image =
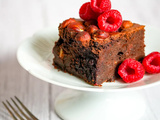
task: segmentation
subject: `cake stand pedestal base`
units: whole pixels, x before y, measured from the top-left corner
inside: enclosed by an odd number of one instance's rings
[[[56,98],[55,103],[55,110],[56,112],[62,119],[67,120],[137,120],[141,118],[145,112],[146,106],[144,97],[137,91],[127,91],[105,92],[90,92],[82,91],[70,90],[66,90],[63,92]]]

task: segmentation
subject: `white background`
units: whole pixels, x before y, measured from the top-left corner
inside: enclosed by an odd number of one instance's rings
[[[78,18],[79,16],[78,12],[80,7],[83,3],[89,1],[83,0],[0,0],[0,102],[11,97],[15,96],[19,97],[28,108],[41,120],[61,120],[55,115],[53,103],[56,97],[61,91],[66,89],[61,87],[49,84],[34,77],[27,72],[21,68],[16,59],[16,52],[17,48],[22,41],[26,38],[33,35],[37,30],[43,29],[47,27],[53,27],[57,31],[59,23],[68,18],[73,17]],[[112,0],[112,8],[120,11],[122,15],[123,19],[131,20],[131,21],[144,24],[151,25],[155,27],[160,28],[160,0]],[[160,90],[160,86],[155,86],[155,87],[143,90],[142,92],[146,97],[147,105],[147,109],[144,115],[140,120],[160,120],[160,96],[159,92]],[[0,120],[7,120],[11,119],[4,107],[0,103]]]

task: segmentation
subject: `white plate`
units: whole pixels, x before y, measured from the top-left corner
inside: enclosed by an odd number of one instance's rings
[[[71,76],[70,74],[59,71],[52,66],[52,61],[53,57],[52,50],[55,41],[58,40],[58,33],[53,28],[49,28],[38,32],[31,37],[24,41],[20,46],[17,53],[17,57],[20,64],[20,65],[30,73],[36,77],[47,82],[64,87],[80,90],[89,91],[94,91],[98,92],[111,91],[130,90],[142,88],[152,86],[158,84],[160,80],[160,74],[149,75],[145,75],[144,78],[137,82],[128,84],[123,82],[121,81],[123,80],[117,80],[116,82],[108,83],[104,83],[102,87],[93,86],[86,83],[82,80],[74,76]],[[154,51],[160,51],[160,31],[152,27],[147,26],[146,29],[146,36],[145,40],[146,48],[146,54],[147,54]]]

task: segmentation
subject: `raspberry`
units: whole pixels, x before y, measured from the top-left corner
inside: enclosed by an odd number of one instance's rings
[[[124,60],[121,65],[120,65],[118,69],[118,73],[123,80],[128,83],[136,82],[137,81],[141,79],[141,77],[142,79],[145,73],[145,71],[141,63],[133,59],[129,58],[129,59]]]
[[[109,0],[91,0],[91,7],[94,12],[98,13],[102,13],[111,9],[111,1]]]
[[[95,19],[96,20],[98,16],[98,14],[96,13],[91,9],[90,2],[86,2],[88,3],[84,3],[79,10],[79,16],[84,20],[90,20]]]
[[[160,73],[160,53],[158,52],[153,52],[151,53],[144,58],[142,62],[143,65],[146,71],[146,72],[151,73]]]
[[[122,23],[122,17],[119,11],[115,10],[112,10],[105,12],[98,17],[98,25],[100,29],[108,32],[113,32],[118,30]]]

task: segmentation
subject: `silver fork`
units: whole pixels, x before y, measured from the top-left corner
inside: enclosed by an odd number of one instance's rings
[[[10,104],[8,100],[7,99],[5,104],[5,102],[2,102],[5,107],[11,116],[14,120],[19,120],[16,118],[19,118],[21,120],[26,120],[24,119],[29,120],[37,120],[39,119],[35,117],[23,104],[15,95],[15,99],[16,100],[13,99],[11,98],[12,101],[17,108],[21,114],[21,115],[16,111],[14,107]],[[15,100],[17,101],[19,103],[19,105],[16,103]],[[21,108],[25,109],[23,110],[27,113],[24,113],[22,109]],[[12,111],[8,108],[10,107],[12,110]],[[20,104],[21,107],[20,109],[20,107],[19,106]]]

